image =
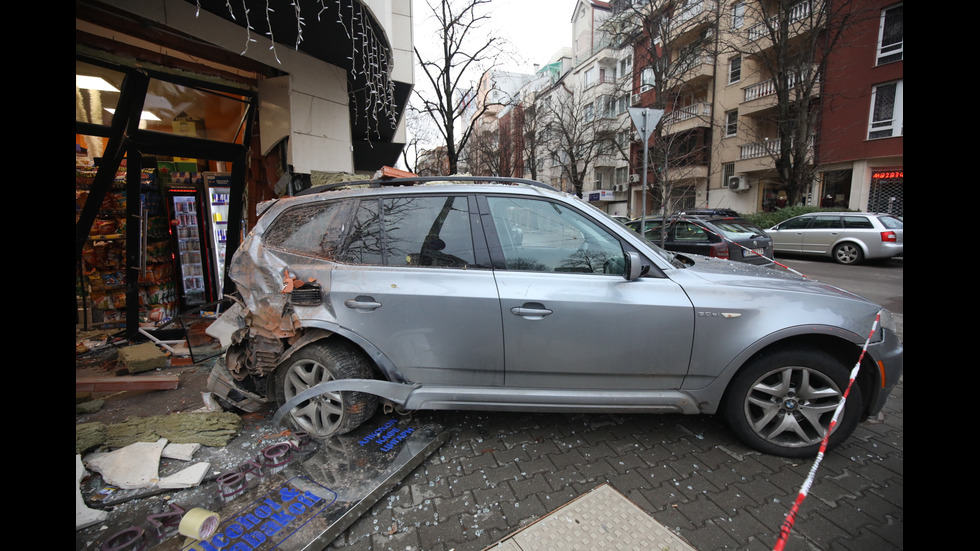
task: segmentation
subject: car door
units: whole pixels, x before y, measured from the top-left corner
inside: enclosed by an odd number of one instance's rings
[[[506,387],[581,389],[638,390],[678,388],[688,370],[693,333],[694,317],[692,305],[681,287],[667,278],[644,277],[632,282],[623,278],[624,246],[620,239],[593,219],[563,203],[534,198],[490,196],[483,202],[488,238],[502,313],[505,349]]]
[[[340,325],[377,347],[407,381],[436,384],[503,385],[503,340],[500,308],[496,287],[481,230],[479,242],[474,243],[472,229],[480,220],[466,195],[407,195],[409,196],[361,199],[351,220],[345,245],[331,272],[329,295],[332,308]]]
[[[804,233],[812,218],[808,216],[801,216],[787,220],[773,228],[769,233],[773,243],[774,251],[789,253],[800,253],[803,249],[803,243]]]
[[[802,252],[812,254],[827,254],[841,236],[843,231],[843,227],[840,215],[828,214],[826,215],[813,215],[811,224],[803,232]]]

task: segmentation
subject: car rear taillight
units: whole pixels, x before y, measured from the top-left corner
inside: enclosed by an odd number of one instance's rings
[[[897,234],[893,231],[885,231],[881,233],[881,241],[884,242],[893,242],[891,243],[897,242]]]
[[[712,245],[710,249],[709,256],[711,257],[727,259],[729,258],[729,250],[727,244],[723,242],[724,243],[717,243]]]

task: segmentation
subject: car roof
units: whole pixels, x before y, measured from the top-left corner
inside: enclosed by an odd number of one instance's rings
[[[533,180],[521,178],[501,177],[456,176],[438,176],[434,177],[410,177],[344,181],[312,187],[296,194],[297,197],[353,188],[376,188],[416,186],[420,185],[487,184],[522,185],[558,193],[560,192],[549,185]]]

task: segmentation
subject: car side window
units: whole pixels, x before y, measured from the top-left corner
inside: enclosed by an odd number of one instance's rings
[[[672,228],[672,232],[675,240],[687,242],[695,242],[708,241],[708,234],[703,228],[690,222],[681,221],[674,224]]]
[[[844,227],[850,229],[873,229],[874,227],[873,223],[866,217],[862,216],[843,216]]]
[[[268,247],[302,255],[326,259],[334,259],[341,246],[350,206],[349,201],[326,201],[296,207],[285,211],[278,217],[264,234],[264,243]]]
[[[779,224],[779,230],[788,230],[805,229],[809,224],[812,218],[806,217],[800,217],[791,219]]]
[[[500,251],[507,270],[596,274],[622,274],[625,265],[623,248],[621,242],[593,221],[567,206],[544,200],[512,197],[488,197],[487,201],[500,245]]]
[[[839,216],[815,216],[810,229],[837,229],[842,228],[841,217]]]
[[[420,196],[416,197],[390,197],[361,201],[351,225],[350,237],[340,261],[354,264],[396,266],[417,266],[455,268],[475,267],[475,255],[469,221],[469,212],[466,196]]]

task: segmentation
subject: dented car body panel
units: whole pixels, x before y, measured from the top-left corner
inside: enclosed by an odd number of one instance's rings
[[[857,359],[862,344],[869,339],[863,414],[878,412],[902,370],[902,347],[888,326],[868,336],[881,307],[845,291],[775,269],[665,252],[573,196],[525,185],[457,183],[378,188],[377,183],[279,200],[270,205],[235,255],[230,270],[246,311],[216,379],[229,375],[235,380],[211,385],[229,402],[236,403],[233,386],[250,400],[274,401],[270,386],[274,373],[312,343],[349,343],[369,361],[371,379],[326,380],[280,402],[279,416],[313,395],[365,392],[403,409],[460,409],[717,413],[730,383],[753,359],[775,347],[810,346]],[[643,277],[630,278],[629,265],[640,261]]]

